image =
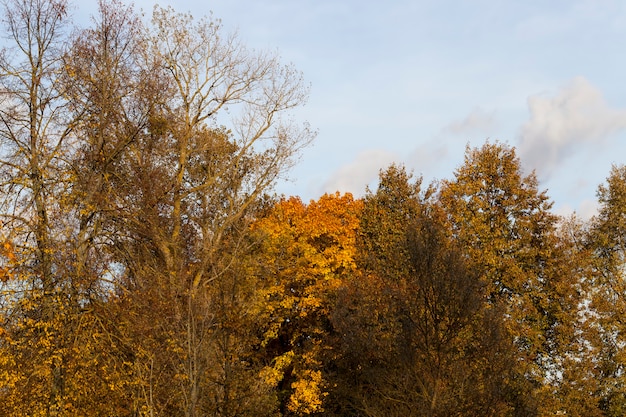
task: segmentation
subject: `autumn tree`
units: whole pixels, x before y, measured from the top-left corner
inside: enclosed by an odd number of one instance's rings
[[[15,0],[4,3],[3,18],[4,28],[13,46],[3,50],[0,59],[1,107],[0,111],[1,171],[1,220],[9,242],[15,248],[12,279],[5,281],[5,296],[11,301],[5,310],[3,327],[6,338],[2,343],[3,352],[15,361],[15,366],[3,370],[13,374],[15,389],[2,392],[12,397],[7,403],[6,412],[36,415],[59,415],[63,413],[70,396],[65,366],[71,353],[71,337],[65,330],[73,319],[74,305],[63,295],[72,290],[74,283],[65,276],[65,255],[57,250],[67,242],[65,210],[61,201],[66,191],[66,165],[64,152],[73,130],[74,121],[66,106],[64,84],[60,81],[67,9],[66,1]]]
[[[237,382],[231,370],[245,362],[239,354],[243,336],[232,322],[254,284],[251,274],[238,263],[249,249],[248,226],[276,179],[291,165],[292,157],[313,138],[306,126],[296,126],[284,115],[304,102],[307,92],[299,73],[290,67],[281,65],[276,55],[248,51],[234,36],[223,33],[220,22],[209,18],[195,20],[188,15],[156,7],[151,25],[142,34],[142,54],[137,60],[142,74],[151,75],[141,81],[154,83],[133,89],[138,95],[131,110],[138,109],[139,128],[120,132],[136,132],[135,136],[114,135],[111,139],[129,138],[121,143],[121,154],[114,153],[117,142],[110,142],[115,172],[110,177],[110,203],[116,207],[109,224],[113,263],[119,265],[116,274],[121,300],[138,320],[124,327],[129,331],[122,339],[128,340],[138,380],[134,397],[139,411],[156,415],[243,415],[237,407],[249,394],[242,387],[261,383],[257,381]],[[262,411],[250,406],[259,416]]]
[[[154,108],[160,100],[158,78],[141,57],[145,43],[143,37],[143,24],[132,8],[123,5],[117,1],[100,1],[98,15],[92,18],[93,27],[73,31],[69,50],[63,57],[65,72],[62,79],[65,84],[69,107],[76,121],[74,125],[75,138],[66,158],[70,161],[71,189],[68,199],[77,222],[75,255],[78,276],[96,258],[110,259],[110,254],[100,250],[96,255],[88,252],[104,247],[111,229],[110,222],[126,207],[118,201],[124,197],[115,193],[120,191],[116,186],[124,172],[122,168],[129,147],[149,125],[149,121]]]
[[[122,266],[116,258],[115,242],[122,236],[118,227],[129,211],[129,195],[125,195],[128,171],[126,159],[131,145],[140,139],[150,124],[150,117],[160,99],[161,84],[158,75],[145,61],[145,27],[133,9],[117,1],[100,1],[97,15],[92,18],[92,26],[72,32],[69,51],[63,57],[65,71],[62,79],[65,84],[68,106],[75,118],[74,137],[68,154],[71,188],[67,200],[74,220],[73,245],[68,251],[74,265],[73,273],[85,286],[89,310],[93,317],[89,330],[91,345],[95,345],[92,361],[98,365],[85,385],[101,389],[85,397],[94,399],[90,413],[99,412],[117,415],[129,415],[138,411],[140,394],[144,385],[137,358],[141,358],[141,351],[137,352],[128,331],[133,326],[128,316],[129,308],[111,293],[119,291],[121,282],[117,282]]]
[[[545,386],[560,375],[559,340],[568,331],[569,321],[576,317],[578,305],[574,289],[575,279],[561,268],[563,259],[556,248],[558,240],[555,235],[557,217],[550,212],[551,205],[545,192],[538,191],[538,182],[533,174],[524,176],[514,149],[505,145],[487,143],[480,148],[467,149],[464,164],[456,171],[454,179],[443,182],[439,199],[447,212],[452,236],[464,249],[473,269],[479,272],[486,289],[489,302],[504,309],[507,330],[519,350],[517,355],[519,391],[517,412],[527,416],[539,411],[546,402],[537,403]]]
[[[626,409],[624,386],[624,225],[626,169],[614,166],[606,184],[599,188],[600,212],[590,224],[555,217],[534,175],[524,175],[514,149],[498,143],[467,150],[465,160],[452,179],[427,188],[396,164],[381,173],[379,186],[362,200],[336,193],[305,204],[297,197],[276,199],[273,186],[315,136],[306,125],[293,122],[290,112],[306,102],[308,90],[296,68],[281,63],[277,54],[248,49],[213,16],[198,18],[155,6],[151,22],[117,0],[102,0],[90,26],[70,30],[66,0],[5,0],[2,21],[11,44],[0,53],[0,412],[8,416],[284,416],[307,415],[410,416],[486,415],[623,415]]]
[[[2,218],[12,256],[3,267],[3,339],[0,347],[7,358],[3,380],[10,389],[1,390],[7,415],[26,415],[262,415],[258,395],[267,387],[242,352],[252,325],[239,317],[254,296],[254,272],[246,255],[256,245],[248,239],[249,225],[276,180],[291,165],[293,156],[314,137],[307,127],[292,123],[287,114],[306,100],[307,90],[298,71],[280,63],[277,54],[250,52],[233,36],[224,33],[218,19],[199,19],[156,7],[151,25],[144,25],[133,10],[116,1],[102,3],[91,28],[70,33],[62,31],[68,5],[64,1],[10,0],[6,4],[5,24],[16,48],[4,51],[0,64],[2,88]]]
[[[102,212],[107,211],[104,179],[111,175],[111,155],[119,154],[119,148],[112,151],[112,136],[122,144],[129,135],[121,135],[120,116],[129,106],[122,106],[120,97],[128,98],[130,84],[121,67],[129,71],[128,56],[136,52],[127,45],[137,43],[138,25],[132,36],[123,31],[131,26],[123,18],[135,16],[117,4],[100,3],[100,20],[94,19],[95,29],[76,32],[72,39],[66,20],[68,5],[65,1],[33,1],[6,1],[5,24],[15,48],[4,51],[1,64],[3,89],[1,166],[4,181],[2,185],[2,223],[13,255],[7,259],[3,293],[2,354],[11,365],[3,366],[3,410],[6,415],[126,415],[123,375],[129,370],[116,368],[119,363],[109,357],[117,352],[110,333],[105,331],[98,311],[111,288],[110,253],[103,249],[107,242],[102,230]],[[107,132],[109,141],[102,139],[102,132]]]
[[[626,250],[624,237],[626,233],[626,225],[624,213],[626,213],[626,168],[622,166],[613,166],[605,184],[600,185],[597,193],[600,206],[597,216],[592,219],[588,242],[589,249],[593,252],[594,268],[588,277],[592,284],[588,299],[591,323],[596,335],[593,345],[597,349],[594,358],[598,372],[597,378],[600,383],[597,393],[601,408],[606,415],[615,416],[623,414],[626,409],[626,393],[624,389],[624,366],[625,350],[623,317],[626,310],[624,295],[624,262]]]
[[[357,257],[360,268],[342,287],[333,314],[338,355],[333,363],[336,368],[336,389],[331,393],[336,415],[392,416],[505,415],[509,409],[503,387],[507,378],[507,341],[502,339],[501,319],[488,309],[483,297],[483,286],[478,275],[470,269],[461,250],[447,233],[444,213],[433,198],[433,188],[422,190],[420,180],[413,181],[402,167],[392,166],[381,174],[378,190],[366,196],[357,237]]]
[[[602,332],[598,324],[599,315],[594,309],[592,301],[598,296],[598,285],[593,246],[589,244],[590,224],[574,216],[560,220],[556,235],[555,258],[552,264],[553,286],[550,290],[559,309],[553,309],[551,314],[558,314],[558,319],[551,331],[550,353],[558,364],[558,378],[551,378],[546,385],[549,394],[546,404],[552,407],[552,412],[559,412],[574,416],[597,416],[606,415],[603,409],[603,392],[608,381],[602,373],[603,366],[597,366],[603,361],[598,359],[598,346],[602,345]]]
[[[325,364],[329,351],[330,317],[337,290],[348,276],[355,271],[355,240],[362,203],[348,194],[343,195],[337,194],[325,195],[307,205],[295,197],[281,200],[264,216],[255,223],[254,227],[263,239],[260,255],[261,267],[260,273],[265,283],[260,289],[263,304],[259,307],[263,323],[260,341],[261,351],[266,361],[266,366],[262,372],[267,382],[277,389],[281,411],[285,415],[303,415],[325,413],[325,400],[330,388],[326,373]]]

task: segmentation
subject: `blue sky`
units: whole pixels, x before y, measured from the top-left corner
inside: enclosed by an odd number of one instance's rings
[[[427,181],[452,177],[454,171],[462,162],[466,145],[481,146],[487,139],[515,145],[526,169],[535,169],[541,183],[555,203],[555,211],[565,214],[575,210],[583,218],[594,213],[596,187],[606,179],[612,164],[626,163],[626,41],[626,3],[622,0],[552,0],[548,1],[484,0],[390,0],[385,2],[364,0],[164,0],[157,3],[200,17],[211,13],[222,20],[226,31],[237,30],[242,41],[251,48],[277,50],[285,62],[294,64],[312,86],[308,104],[294,115],[297,120],[307,121],[319,132],[315,143],[303,153],[300,163],[290,172],[291,181],[280,183],[278,192],[314,200],[325,192],[349,191],[362,196],[366,185],[374,185],[379,170],[394,161],[404,164]],[[135,7],[150,14],[155,1],[135,0]],[[78,14],[95,10],[81,4]]]

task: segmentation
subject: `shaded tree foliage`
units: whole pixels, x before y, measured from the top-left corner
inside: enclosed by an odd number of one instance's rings
[[[413,181],[403,168],[394,165],[381,174],[378,191],[366,195],[358,238],[359,258],[364,266],[340,291],[338,303],[333,316],[338,346],[341,354],[336,360],[338,382],[334,400],[342,414],[373,416],[427,416],[464,414],[481,415],[506,415],[510,408],[507,404],[506,381],[510,376],[507,367],[512,355],[503,333],[501,317],[485,302],[483,285],[478,274],[470,269],[460,249],[447,234],[444,213],[436,202],[432,200],[430,191],[421,192],[420,181]]]

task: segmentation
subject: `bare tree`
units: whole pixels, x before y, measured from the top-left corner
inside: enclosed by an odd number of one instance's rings
[[[58,292],[65,284],[62,275],[58,274],[60,265],[54,254],[59,241],[62,215],[59,211],[59,195],[64,194],[64,164],[62,156],[65,144],[72,131],[74,124],[65,104],[64,93],[59,77],[62,68],[63,34],[67,5],[65,0],[6,0],[4,4],[4,24],[13,47],[2,51],[0,58],[0,214],[3,225],[10,231],[9,238],[16,246],[20,258],[18,280],[12,282],[7,291],[27,291],[25,298],[29,303],[23,302],[20,308],[10,312],[26,331],[34,329],[27,320],[37,320],[36,340],[32,342],[35,365],[24,369],[30,380],[42,386],[37,391],[37,399],[44,398],[42,407],[48,415],[57,415],[61,410],[64,393],[64,385],[60,315]],[[22,406],[28,410],[30,400]],[[39,341],[44,344],[37,350]]]
[[[117,1],[103,1],[91,27],[69,34],[64,27],[68,6],[65,0],[6,0],[4,22],[14,46],[0,55],[0,214],[15,261],[4,288],[4,330],[25,343],[0,343],[2,350],[15,348],[10,357],[34,366],[15,373],[17,380],[31,384],[23,389],[23,408],[32,414],[59,415],[89,403],[71,389],[79,390],[80,381],[104,387],[93,396],[119,398],[128,413],[152,415],[239,415],[259,412],[249,394],[263,391],[239,342],[250,336],[252,316],[245,316],[245,306],[252,301],[254,276],[245,256],[253,247],[247,227],[278,177],[292,164],[294,157],[314,136],[306,125],[296,126],[289,118],[289,111],[305,102],[308,92],[299,72],[281,64],[276,54],[250,52],[232,35],[224,34],[219,20],[174,13],[172,9],[155,8],[152,25],[144,25],[136,13]],[[97,363],[108,363],[102,381],[92,378]],[[76,361],[83,341],[93,363]],[[92,345],[86,338],[109,340],[108,349]],[[86,373],[79,378],[67,375],[80,367]]]
[[[141,391],[154,395],[144,395],[144,406],[154,415],[184,410],[184,415],[241,415],[242,389],[236,394],[229,387],[235,387],[233,370],[241,364],[236,340],[242,327],[232,325],[231,309],[241,308],[251,277],[241,272],[240,260],[250,248],[247,225],[278,177],[293,163],[293,159],[315,136],[306,126],[297,126],[288,118],[290,110],[304,103],[308,92],[299,72],[281,64],[276,54],[250,52],[232,35],[224,34],[220,22],[209,18],[194,20],[191,16],[156,7],[152,27],[145,32],[142,68],[153,77],[157,89],[145,87],[145,99],[150,105],[145,126],[125,148],[116,164],[111,201],[121,208],[112,220],[117,261],[123,266],[122,293],[127,294],[142,321],[154,314],[168,317],[152,329],[154,337],[171,341],[165,356],[158,341],[146,339],[140,350],[145,353],[138,366],[144,376]],[[174,390],[171,380],[154,377],[165,374],[173,376],[177,383]]]

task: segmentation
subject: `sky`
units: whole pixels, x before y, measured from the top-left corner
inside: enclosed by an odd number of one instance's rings
[[[367,185],[375,187],[379,171],[393,162],[402,164],[427,182],[451,178],[463,161],[466,146],[477,147],[488,141],[514,145],[526,173],[534,170],[543,189],[554,202],[554,211],[565,216],[573,212],[586,219],[596,212],[596,188],[605,181],[613,164],[626,164],[626,2],[622,0],[374,0],[163,0],[156,3],[200,17],[213,13],[227,32],[237,31],[241,41],[252,49],[277,51],[283,61],[298,68],[312,88],[307,105],[293,113],[296,120],[309,123],[318,133],[313,145],[305,150],[286,181],[279,182],[277,191],[286,195],[298,195],[305,201],[319,198],[324,192],[349,192],[362,197]],[[150,15],[155,1],[135,0],[135,8]],[[95,0],[92,5],[80,4],[78,16],[95,11]]]

